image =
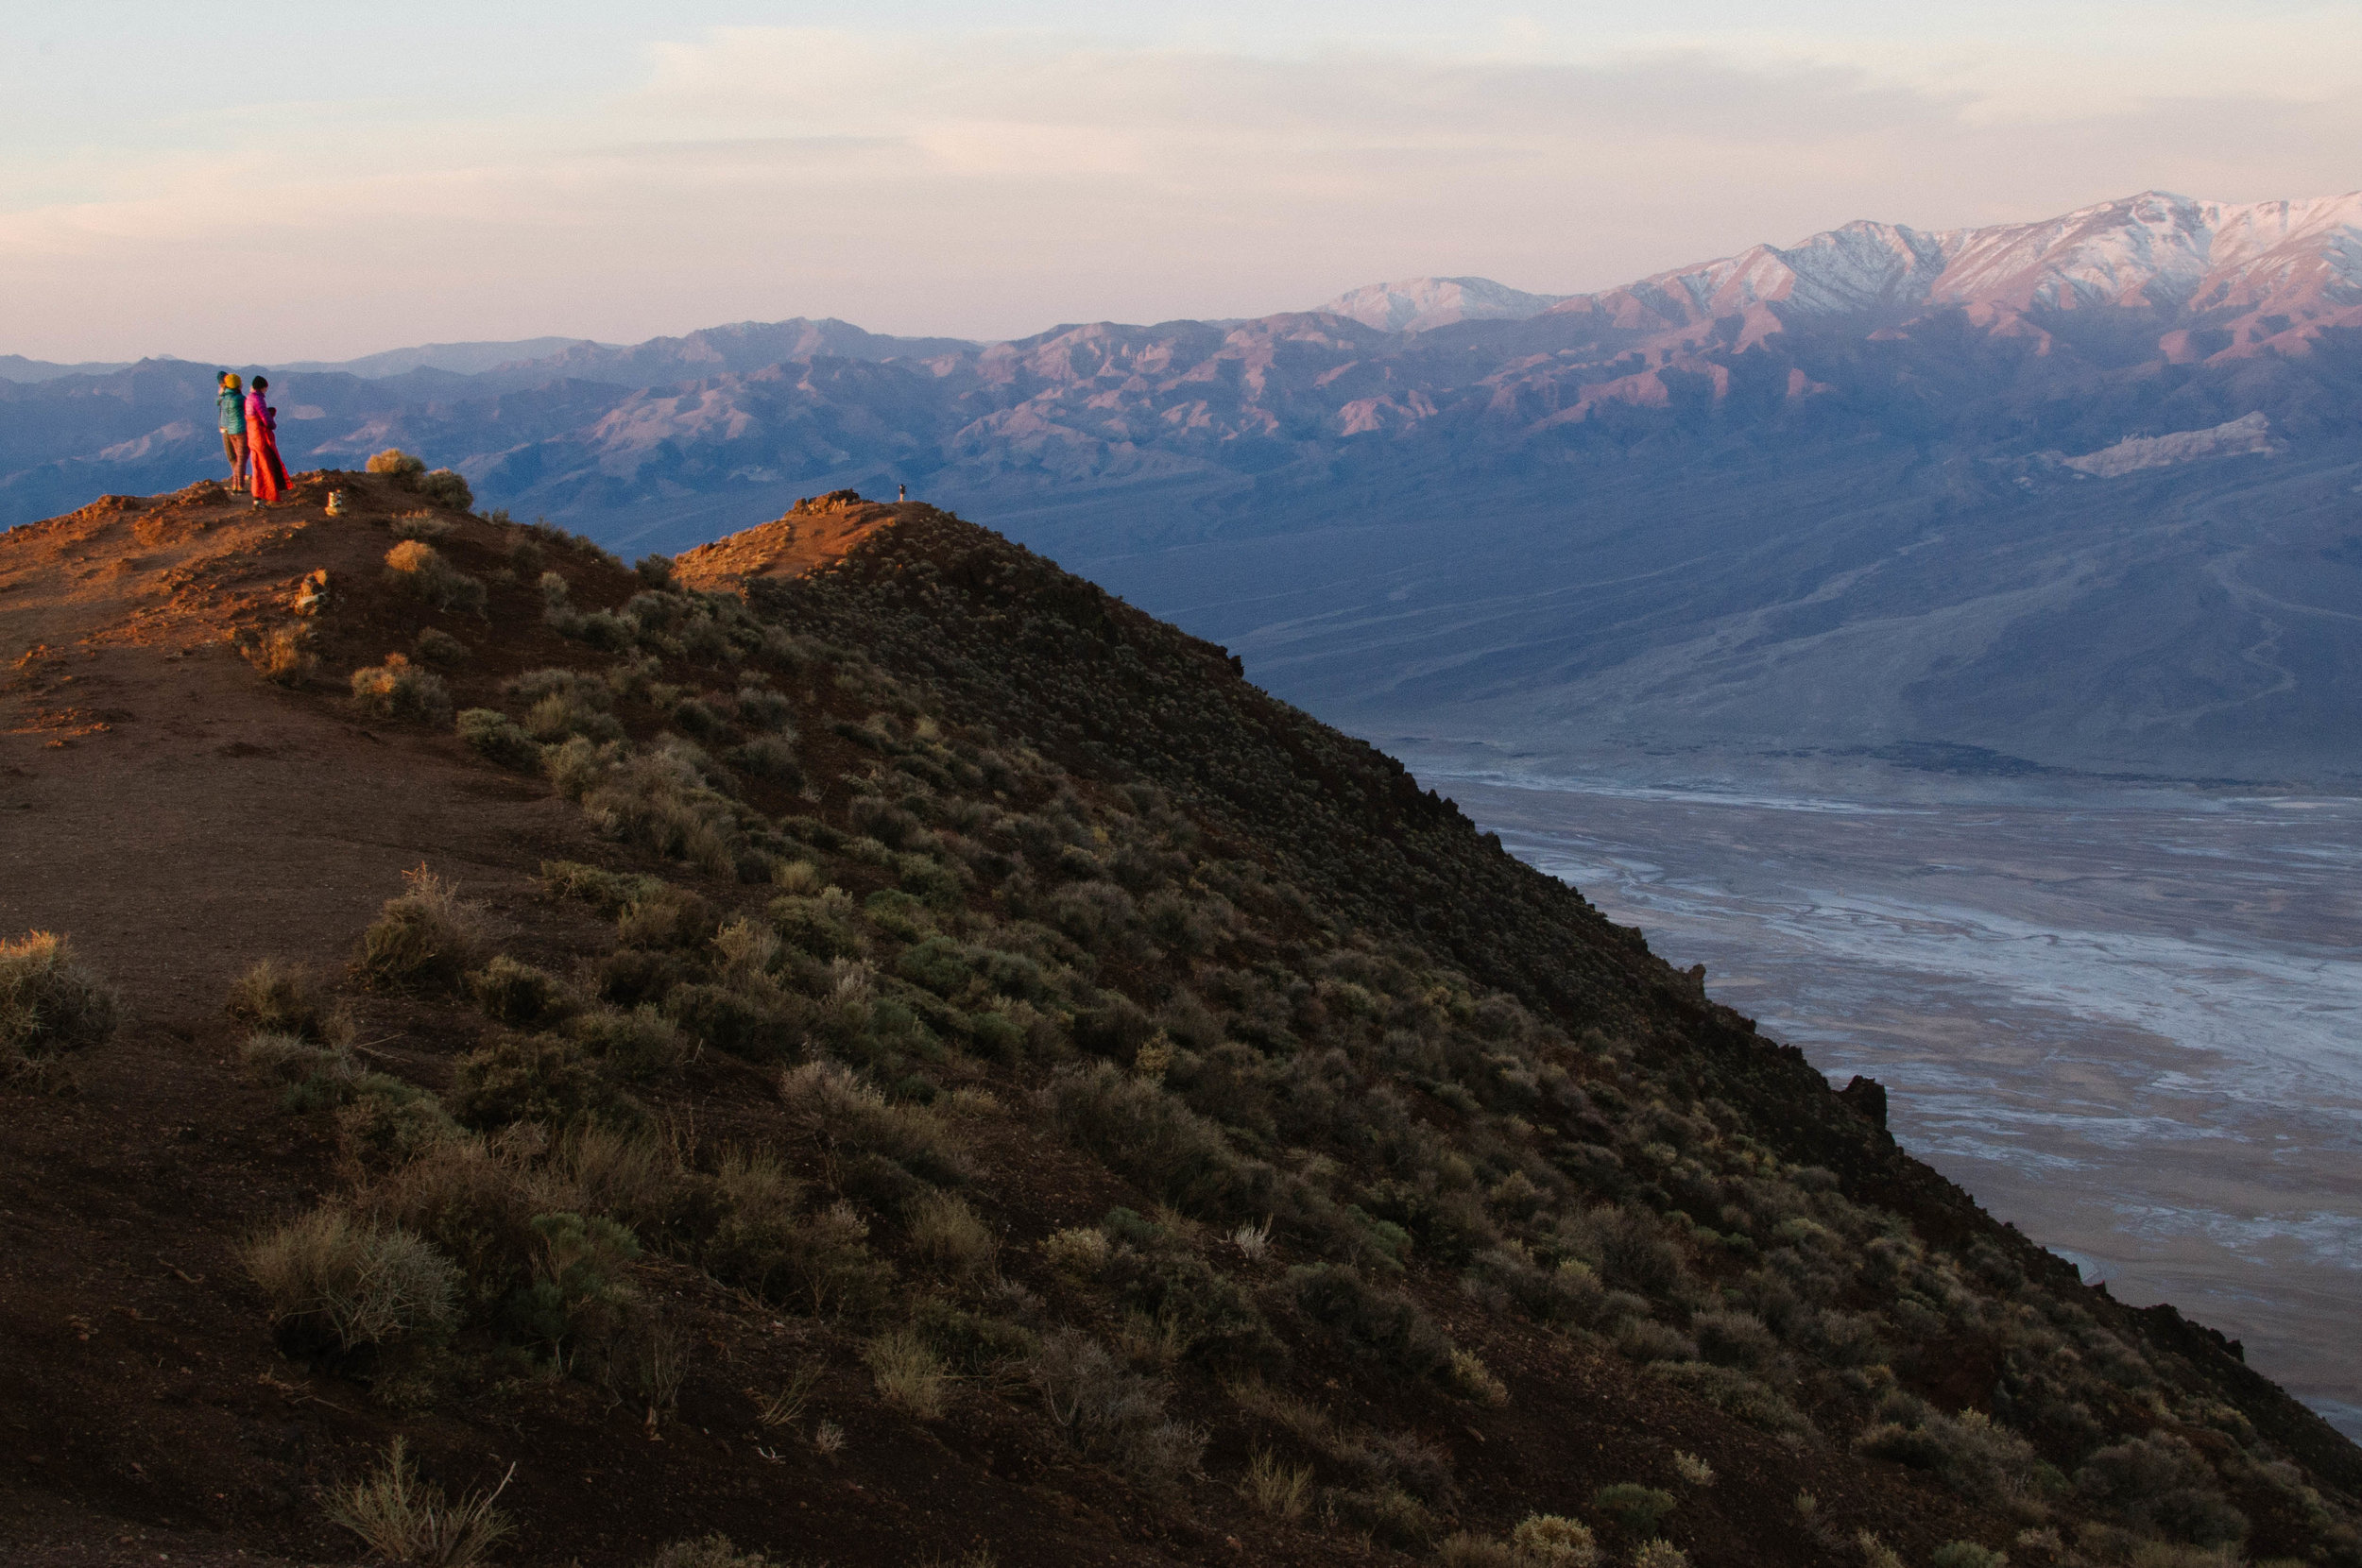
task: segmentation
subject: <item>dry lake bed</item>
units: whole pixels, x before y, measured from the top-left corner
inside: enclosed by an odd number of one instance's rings
[[[1387,745],[1525,861],[1566,880],[1676,965],[1706,964],[1709,994],[1806,1051],[1834,1080],[1864,1072],[1889,1086],[1892,1130],[1907,1147],[2131,1304],[2164,1301],[2245,1342],[2248,1360],[2362,1440],[2362,800],[2325,795],[1879,773],[1716,769],[1549,767],[1397,741]]]

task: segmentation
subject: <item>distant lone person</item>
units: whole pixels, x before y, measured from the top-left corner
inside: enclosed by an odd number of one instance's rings
[[[243,490],[247,457],[247,423],[240,377],[233,372],[223,370],[217,374],[218,424],[231,474],[229,487],[233,494]]]
[[[267,378],[257,375],[244,403],[251,493],[257,505],[279,500],[285,494],[289,481],[275,442],[275,413],[266,401]]]
[[[898,486],[898,503],[907,503],[907,484]]]

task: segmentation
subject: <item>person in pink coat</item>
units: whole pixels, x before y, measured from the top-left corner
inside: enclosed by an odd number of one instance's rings
[[[266,401],[267,378],[258,375],[253,378],[246,401],[247,441],[250,477],[250,492],[257,504],[279,500],[287,492],[288,479],[275,441],[275,412]]]

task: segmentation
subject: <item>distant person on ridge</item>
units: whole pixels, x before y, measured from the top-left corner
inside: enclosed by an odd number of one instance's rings
[[[898,485],[898,503],[907,503],[907,485]]]
[[[275,442],[275,411],[266,403],[267,378],[257,375],[244,403],[251,493],[257,505],[283,497],[289,481]]]
[[[233,372],[223,370],[217,374],[218,425],[231,473],[229,488],[233,494],[242,490],[247,461],[246,418],[240,377]]]

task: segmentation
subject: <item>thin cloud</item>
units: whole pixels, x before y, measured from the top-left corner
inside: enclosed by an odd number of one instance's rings
[[[98,199],[25,204],[0,217],[0,283],[21,306],[7,351],[86,359],[153,351],[326,358],[415,341],[564,333],[619,341],[733,319],[834,314],[881,331],[1015,336],[1057,320],[1255,315],[1308,305],[1361,281],[1423,273],[1480,274],[1532,290],[1571,293],[1869,215],[1934,228],[2038,216],[2155,185],[2232,199],[2328,194],[2362,185],[2362,96],[2222,93],[2123,103],[2102,115],[2071,102],[2050,122],[2001,111],[1980,69],[1879,71],[1860,61],[1654,45],[1595,60],[1421,58],[1375,48],[1275,57],[1153,46],[1075,48],[1055,39],[735,29],[657,48],[637,89],[561,113],[456,119],[388,139],[374,100],[321,131],[143,162],[121,154]]]

